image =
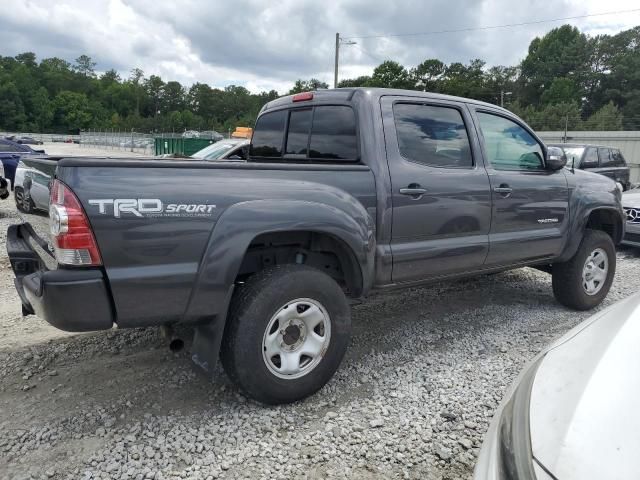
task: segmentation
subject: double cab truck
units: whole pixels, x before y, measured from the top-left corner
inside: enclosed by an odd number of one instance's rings
[[[49,158],[43,161],[50,176],[49,234],[41,234],[33,222],[9,227],[7,247],[25,315],[33,313],[65,331],[86,331],[136,327],[188,325],[194,328],[192,360],[210,372],[219,357],[228,375],[246,395],[270,405],[295,401],[318,391],[336,372],[350,341],[350,304],[374,292],[530,266],[551,273],[554,297],[566,307],[585,311],[601,303],[610,289],[616,266],[615,246],[623,238],[625,221],[619,190],[611,179],[568,167],[562,150],[547,147],[525,123],[507,110],[474,100],[414,91],[356,88],[305,92],[266,103],[257,120],[247,162],[231,163],[167,159]]]

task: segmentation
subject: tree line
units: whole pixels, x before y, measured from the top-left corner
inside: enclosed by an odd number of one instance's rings
[[[483,60],[475,59],[467,63],[454,62],[447,64],[437,59],[427,59],[418,65],[408,68],[391,59],[375,67],[371,75],[340,81],[339,87],[367,86],[421,90],[467,97],[505,106],[521,116],[536,130],[605,130],[640,130],[640,26],[612,35],[589,36],[565,24],[530,42],[526,57],[516,66],[488,66]],[[198,82],[187,88],[176,81],[166,81],[155,75],[146,76],[141,69],[133,69],[128,78],[123,78],[113,69],[97,75],[95,61],[83,54],[72,64],[60,58],[45,58],[38,62],[35,53],[28,52],[12,57],[0,57],[0,130],[76,133],[80,130],[101,129],[148,131],[182,131],[186,129],[227,131],[241,125],[252,125],[261,106],[280,95],[275,91],[252,93],[242,86],[232,85],[220,90]],[[327,88],[327,84],[316,79],[304,80],[299,79],[288,93]]]

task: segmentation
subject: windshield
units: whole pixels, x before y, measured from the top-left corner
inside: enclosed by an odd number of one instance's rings
[[[213,160],[221,158],[226,153],[231,149],[238,145],[235,143],[231,143],[223,141],[219,141],[208,146],[192,155],[192,158],[195,158],[209,160]]]
[[[585,149],[584,147],[562,147],[564,151],[567,158],[567,166],[571,166],[574,161],[577,166],[578,165],[583,153]]]

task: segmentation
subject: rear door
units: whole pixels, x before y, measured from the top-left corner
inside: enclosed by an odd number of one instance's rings
[[[599,162],[599,167],[597,171],[599,173],[610,178],[615,181],[616,179],[616,169],[613,161],[611,157],[611,153],[609,148],[597,147]]]
[[[553,171],[546,170],[544,163],[545,148],[526,126],[517,119],[501,112],[482,108],[475,108],[475,116],[480,134],[492,191],[492,220],[489,238],[490,249],[486,264],[490,266],[514,264],[554,256],[560,253],[568,223],[568,187],[564,169]]]
[[[409,282],[431,277],[479,269],[484,263],[487,253],[491,211],[489,181],[484,167],[468,110],[464,104],[416,97],[384,96],[381,100],[386,148],[391,181],[393,210],[391,244],[393,259],[392,278],[394,282]]]

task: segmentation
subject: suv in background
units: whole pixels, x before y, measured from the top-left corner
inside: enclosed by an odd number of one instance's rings
[[[607,176],[622,186],[622,190],[625,191],[631,188],[630,177],[630,169],[620,150],[617,148],[605,146],[586,144],[549,144],[548,146],[560,147],[566,154],[568,167],[573,167],[594,172]]]

